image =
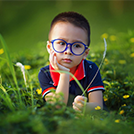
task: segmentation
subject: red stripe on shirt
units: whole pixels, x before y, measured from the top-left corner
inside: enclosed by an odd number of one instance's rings
[[[51,87],[46,89],[42,92],[42,96],[45,96],[43,95],[52,89],[56,89],[53,87]]]
[[[100,89],[104,89],[104,87],[102,86],[94,86],[96,87],[92,87],[87,90],[87,92],[91,91],[92,90]]]

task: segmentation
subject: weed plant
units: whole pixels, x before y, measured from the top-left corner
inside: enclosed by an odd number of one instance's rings
[[[42,47],[40,53],[34,53],[33,55],[27,54],[15,55],[11,57],[8,51],[7,45],[1,35],[0,36],[1,43],[0,50],[0,121],[0,132],[3,134],[7,134],[11,133],[16,134],[21,133],[30,134],[28,133],[37,134],[50,133],[59,134],[74,133],[81,134],[85,133],[90,134],[98,133],[99,134],[107,134],[119,133],[123,134],[130,133],[134,134],[134,83],[133,85],[134,77],[133,65],[134,59],[134,32],[128,30],[128,33],[119,33],[115,35],[110,34],[107,37],[105,32],[102,36],[106,38],[108,45],[108,49],[106,57],[100,70],[105,87],[104,98],[105,103],[107,107],[108,111],[96,109],[88,114],[84,115],[80,113],[75,111],[70,107],[66,107],[64,103],[63,104],[61,100],[63,99],[62,94],[58,94],[58,97],[55,98],[55,103],[53,104],[44,102],[41,95],[41,91],[37,77],[40,68],[48,64],[48,56],[46,53],[46,49],[42,50],[44,43],[41,43]],[[88,59],[94,62],[99,66],[101,62],[103,55],[103,50],[98,52],[90,52]],[[17,61],[21,63],[25,66],[26,83],[24,82],[23,75],[20,68],[16,66]],[[98,44],[103,46],[103,40]]]

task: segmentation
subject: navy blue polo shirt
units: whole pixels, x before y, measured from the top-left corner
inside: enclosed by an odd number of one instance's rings
[[[84,90],[88,87],[89,83],[90,85],[86,92],[87,96],[89,95],[87,94],[93,91],[100,90],[104,91],[105,90],[104,87],[100,74],[100,72],[97,73],[97,76],[96,73],[98,69],[97,65],[93,62],[86,60],[82,60],[80,64],[78,66],[76,71],[74,75],[79,81],[84,89]],[[39,80],[41,88],[42,88],[42,94],[43,98],[48,93],[52,91],[50,90],[56,90],[56,86],[57,87],[60,75],[58,72],[54,72],[53,70],[55,69],[50,65],[44,67],[40,69],[40,71],[38,75]],[[74,79],[73,77],[70,81],[69,90],[69,96],[74,96],[73,97],[73,99],[78,95],[82,95],[83,92],[82,91]],[[95,74],[96,76],[94,79]],[[72,101],[71,104],[73,101],[72,99]],[[68,97],[70,98],[72,97]]]

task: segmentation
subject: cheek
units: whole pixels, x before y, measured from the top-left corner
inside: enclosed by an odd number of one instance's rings
[[[60,62],[60,61],[62,58],[63,57],[62,54],[58,53],[55,52],[55,56],[56,56],[58,62]]]
[[[83,57],[81,56],[76,56],[74,59],[74,61],[78,63],[78,64],[82,61]]]

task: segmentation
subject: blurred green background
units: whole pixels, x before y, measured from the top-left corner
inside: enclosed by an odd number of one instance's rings
[[[60,0],[50,1],[33,1],[20,0],[16,1],[0,1],[0,32],[4,38],[8,46],[10,53],[18,53],[22,51],[29,53],[32,51],[37,51],[37,54],[40,49],[39,42],[46,42],[44,43],[45,45],[48,38],[48,35],[50,24],[53,18],[59,13],[65,11],[75,11],[80,13],[84,15],[88,20],[90,24],[91,28],[91,48],[98,50],[101,48],[96,44],[102,40],[100,36],[104,33],[111,32],[112,34],[116,34],[118,32],[126,32],[129,30],[134,30],[134,1],[114,1],[105,1],[97,0],[93,1],[89,0],[84,1],[84,0],[79,1],[73,0],[66,0],[68,1],[63,0],[59,1]]]

